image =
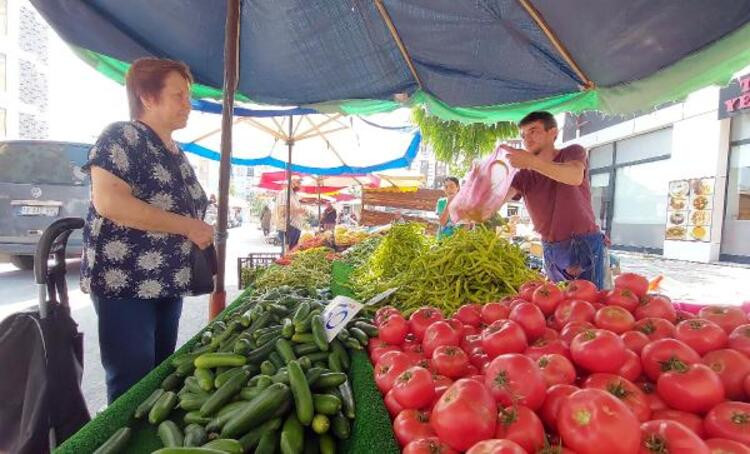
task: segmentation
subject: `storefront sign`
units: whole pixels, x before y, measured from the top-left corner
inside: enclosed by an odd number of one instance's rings
[[[666,240],[710,242],[713,207],[714,178],[712,177],[673,181],[669,183],[669,189],[667,209],[667,219],[665,233]]]
[[[726,87],[720,90],[719,120],[740,114],[750,112],[750,74],[739,77],[740,78],[734,80]]]

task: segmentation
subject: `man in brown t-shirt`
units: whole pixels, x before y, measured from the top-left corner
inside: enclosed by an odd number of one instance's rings
[[[573,145],[557,150],[554,145],[558,132],[556,119],[549,112],[532,112],[522,119],[519,126],[525,149],[517,149],[507,146],[501,146],[507,151],[510,164],[520,170],[513,179],[511,191],[505,201],[519,196],[523,198],[535,229],[541,236],[543,241],[545,269],[549,278],[554,281],[570,280],[579,278],[590,280],[601,289],[603,283],[604,267],[604,238],[595,222],[591,201],[590,187],[588,177],[586,152],[580,145]]]

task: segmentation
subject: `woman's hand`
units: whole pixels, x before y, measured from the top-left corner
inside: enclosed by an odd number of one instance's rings
[[[187,238],[195,244],[201,249],[204,249],[213,243],[214,235],[214,228],[210,225],[198,219],[190,218],[186,233]]]

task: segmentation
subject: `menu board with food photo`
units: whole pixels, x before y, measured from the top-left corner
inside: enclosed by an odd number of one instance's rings
[[[698,241],[709,242],[713,209],[714,177],[685,180],[670,181],[667,208],[667,220],[665,234],[666,240]]]

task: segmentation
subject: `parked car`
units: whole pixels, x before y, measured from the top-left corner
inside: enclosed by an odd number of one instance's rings
[[[0,141],[0,258],[8,259],[16,266],[22,269],[32,269],[36,244],[45,228],[55,220],[62,217],[85,217],[89,205],[90,193],[90,179],[81,169],[87,160],[90,144],[65,142],[20,140],[16,141]],[[68,256],[81,256],[82,237],[79,231],[70,237],[67,250]]]

